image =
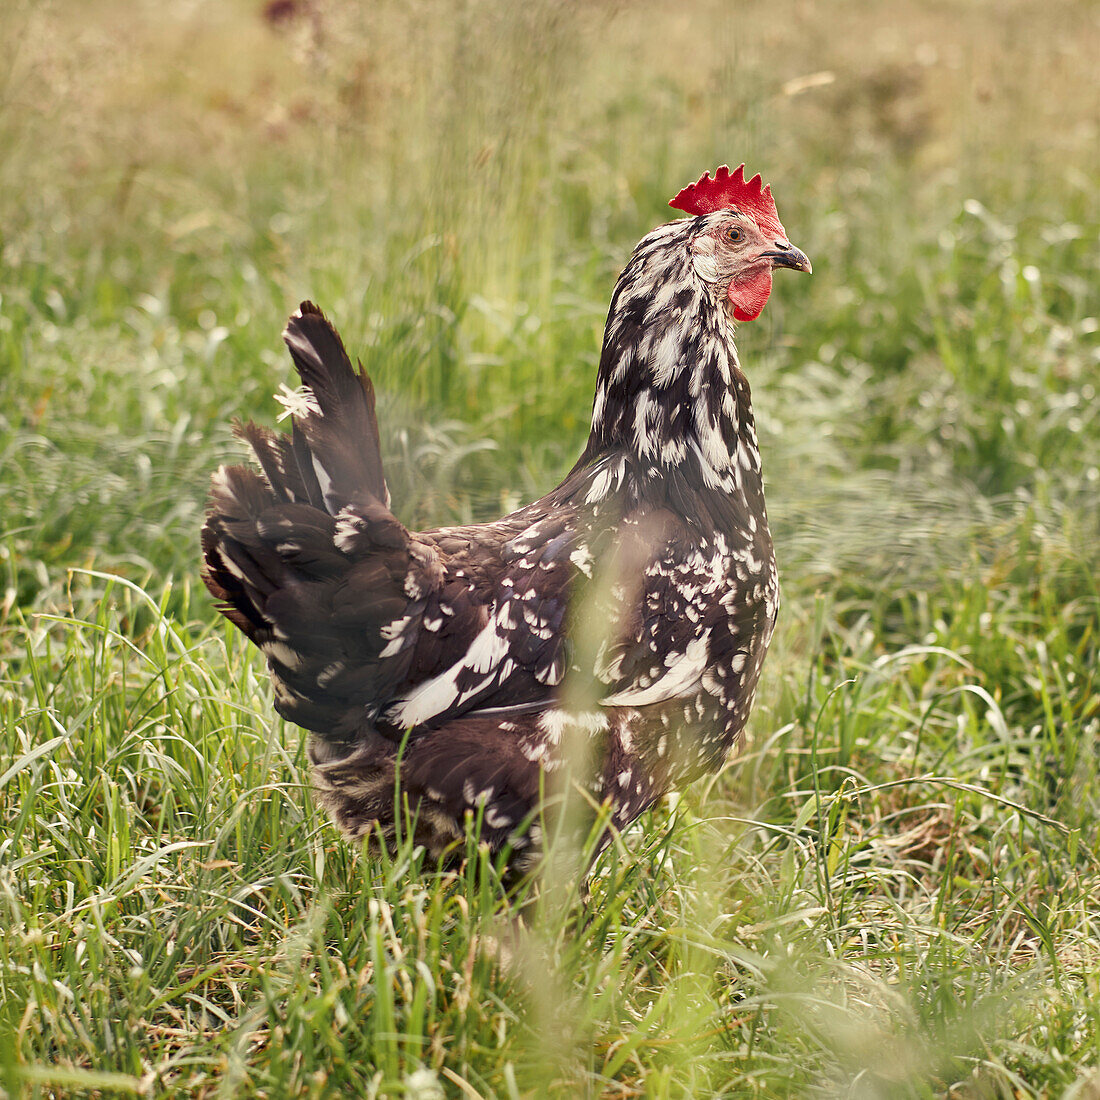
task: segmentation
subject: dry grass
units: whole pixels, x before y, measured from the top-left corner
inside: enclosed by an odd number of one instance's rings
[[[1100,1062],[1097,834],[1100,441],[1096,397],[1100,21],[1093,3],[600,4],[283,1],[273,21],[260,3],[15,2],[0,23],[0,760],[0,1088],[13,1095],[748,1096],[1092,1096]],[[473,842],[467,875],[443,876],[410,846],[381,862],[348,850],[309,805],[299,735],[275,720],[262,668],[195,593],[197,527],[207,471],[234,451],[226,426],[233,415],[272,417],[271,390],[288,376],[277,336],[288,307],[311,295],[331,312],[379,381],[396,507],[411,524],[490,515],[552,485],[580,446],[609,288],[629,249],[686,179],[727,158],[766,171],[791,236],[814,260],[814,280],[779,284],[763,320],[738,336],[755,392],[787,602],[742,760],[654,815],[602,861],[588,897],[550,896],[519,935]]]

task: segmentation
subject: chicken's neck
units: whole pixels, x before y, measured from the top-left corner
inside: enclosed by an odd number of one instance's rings
[[[606,328],[593,408],[591,434],[581,464],[589,464],[610,453],[624,454],[635,482],[668,481],[742,500],[749,513],[764,515],[761,468],[747,379],[741,372],[733,340],[733,320],[691,270],[687,250],[675,239],[647,247],[653,235],[641,244],[616,286]]]

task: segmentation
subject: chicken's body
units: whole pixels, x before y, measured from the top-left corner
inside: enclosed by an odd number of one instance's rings
[[[482,835],[496,851],[510,844],[520,870],[538,849],[537,825],[525,828],[563,760],[564,744],[583,745],[589,786],[623,827],[668,790],[721,765],[743,731],[778,609],[778,584],[747,382],[737,363],[730,303],[740,308],[740,283],[707,280],[731,227],[749,215],[725,205],[658,229],[642,240],[615,288],[605,336],[588,447],[560,487],[495,523],[409,533],[389,511],[370,382],[354,371],[335,332],[317,309],[307,302],[288,324],[286,338],[305,387],[290,437],[244,427],[264,472],[225,467],[216,474],[203,540],[207,583],[229,616],[267,655],[280,714],[310,730],[316,789],[343,831],[357,838],[378,827],[389,836],[401,801],[417,811],[419,838],[439,855],[463,835],[466,813],[482,814]],[[767,267],[809,267],[778,227]]]

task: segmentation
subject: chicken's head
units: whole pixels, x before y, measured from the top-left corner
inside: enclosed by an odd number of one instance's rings
[[[732,174],[726,165],[718,168],[713,179],[706,172],[698,181],[682,189],[668,204],[700,219],[700,224],[691,241],[694,265],[701,279],[729,300],[735,319],[742,321],[755,320],[760,314],[771,292],[773,268],[782,266],[809,273],[813,270],[806,255],[790,243],[779,219],[769,186],[763,186],[759,173],[746,182],[743,163]]]

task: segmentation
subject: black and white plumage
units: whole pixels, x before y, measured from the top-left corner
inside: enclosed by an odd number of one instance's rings
[[[392,834],[398,769],[402,796],[418,813],[418,837],[439,855],[463,835],[466,813],[481,813],[483,836],[495,851],[511,845],[515,869],[526,868],[540,845],[538,824],[522,830],[561,767],[564,742],[585,745],[590,788],[622,828],[670,789],[721,766],[745,726],[777,614],[779,592],[749,392],[734,349],[734,316],[763,305],[758,288],[776,265],[809,271],[809,262],[761,212],[741,183],[688,218],[659,227],[641,240],[614,289],[601,356],[588,445],[561,486],[495,523],[410,532],[392,515],[382,466],[371,382],[352,367],[337,333],[315,306],[305,302],[289,321],[285,339],[303,383],[288,435],[242,425],[262,472],[238,466],[216,471],[203,535],[204,579],[225,614],[266,654],[280,715],[308,729],[318,795],[347,835]]]

